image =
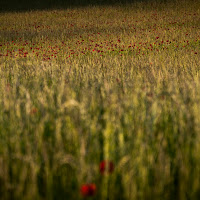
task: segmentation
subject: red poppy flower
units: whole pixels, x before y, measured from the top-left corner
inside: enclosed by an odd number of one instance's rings
[[[81,186],[81,194],[85,197],[93,196],[95,194],[96,190],[96,186],[93,182],[92,184],[85,184]]]
[[[37,108],[32,108],[30,112],[30,114],[35,115],[33,114],[37,113]]]
[[[114,166],[113,162],[109,161],[105,161],[105,160],[101,162],[99,167],[101,175],[102,174],[104,174],[107,170],[110,174],[111,173],[114,171]]]

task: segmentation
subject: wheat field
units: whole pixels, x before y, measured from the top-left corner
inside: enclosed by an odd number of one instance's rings
[[[177,200],[200,199],[200,79],[199,75],[200,65],[200,3],[196,1],[181,1],[181,3],[135,3],[122,6],[92,6],[63,9],[39,10],[23,12],[8,12],[0,13],[0,194],[1,200],[71,200],[75,199],[116,200],[146,200],[150,199]],[[106,163],[111,162],[111,166],[102,167],[102,162]]]

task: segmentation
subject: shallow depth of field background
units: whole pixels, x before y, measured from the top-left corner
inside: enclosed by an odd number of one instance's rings
[[[0,13],[0,199],[5,200],[71,200],[75,199],[116,200],[143,200],[152,199],[175,200],[200,199],[200,193],[200,30],[200,2],[188,0],[172,2],[167,1],[157,2],[141,2],[127,3],[91,4],[66,6],[43,7],[18,5],[20,12],[4,3],[4,8]],[[96,190],[93,196],[84,197],[80,191],[81,187],[87,183],[96,185]],[[110,161],[115,165],[112,173],[100,174],[99,165],[104,160]]]

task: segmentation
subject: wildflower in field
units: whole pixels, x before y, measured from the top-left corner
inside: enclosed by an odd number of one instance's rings
[[[10,92],[11,88],[11,86],[8,82],[8,84],[6,84],[5,90],[7,91],[5,92]]]
[[[100,173],[103,174],[107,171],[108,173],[112,173],[114,170],[114,166],[113,162],[109,161],[105,161],[105,160],[101,162],[99,166]]]
[[[96,192],[96,186],[93,182],[92,184],[83,184],[81,187],[81,192],[82,196],[87,197],[94,196]]]
[[[30,112],[31,115],[35,115],[33,114],[37,113],[37,108],[32,108]]]

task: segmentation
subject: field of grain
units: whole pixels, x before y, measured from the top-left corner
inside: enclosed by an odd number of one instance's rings
[[[177,200],[200,199],[200,79],[199,75],[200,67],[200,3],[196,1],[181,1],[181,3],[160,4],[156,3],[138,3],[122,6],[91,6],[76,8],[20,12],[0,13],[0,200],[77,200],[82,199],[105,200],[146,200],[150,199]]]

